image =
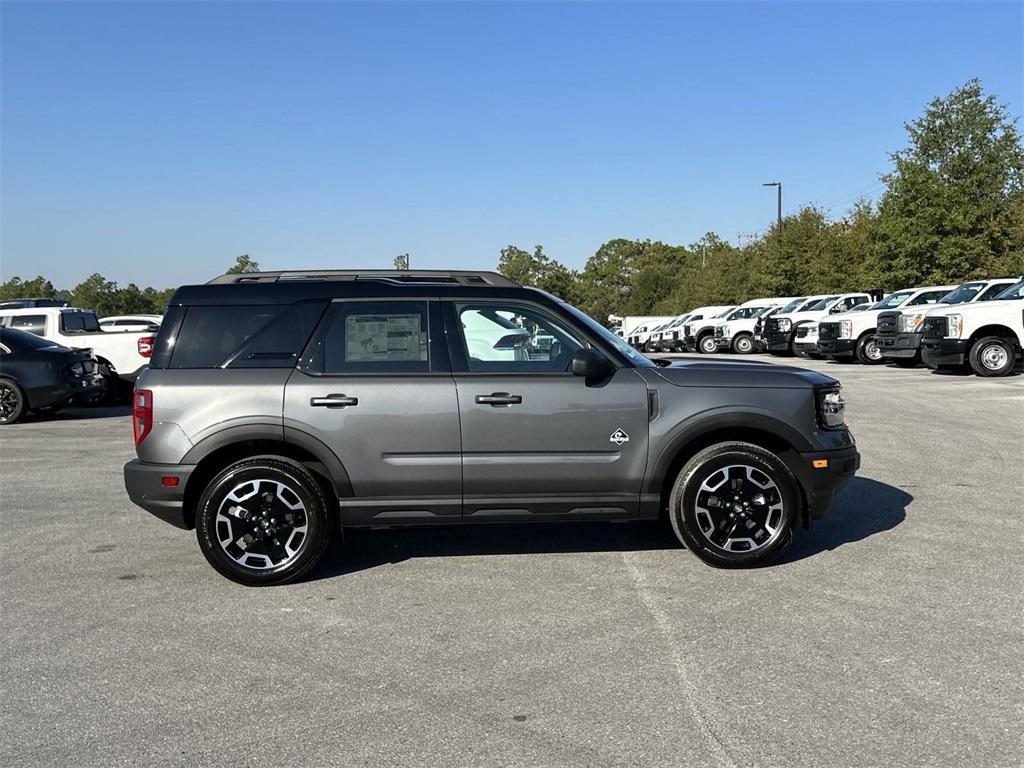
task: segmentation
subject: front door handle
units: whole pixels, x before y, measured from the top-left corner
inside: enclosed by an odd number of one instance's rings
[[[357,406],[359,401],[357,397],[350,397],[343,394],[330,394],[323,397],[314,397],[310,399],[310,406],[315,407],[341,408]]]
[[[476,403],[490,405],[495,407],[500,406],[505,406],[522,403],[522,395],[512,395],[508,393],[500,392],[487,395],[477,395],[475,399]]]

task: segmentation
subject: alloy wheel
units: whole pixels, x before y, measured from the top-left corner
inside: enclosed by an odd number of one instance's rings
[[[753,552],[774,542],[782,533],[785,519],[782,496],[778,486],[772,478],[762,470],[748,464],[733,464],[715,470],[701,483],[695,499],[695,510],[698,527],[706,540],[721,551],[737,553]]]
[[[0,383],[0,423],[5,423],[10,419],[18,412],[21,403],[19,393],[9,384],[5,382]]]
[[[237,563],[249,568],[264,570],[281,567],[293,561],[300,553],[307,539],[308,519],[306,508],[298,494],[284,483],[268,479],[258,479],[244,482],[236,486],[223,500],[215,518],[216,537],[225,553]]]

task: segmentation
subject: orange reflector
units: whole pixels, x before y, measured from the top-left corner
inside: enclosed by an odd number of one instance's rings
[[[175,476],[161,476],[161,482],[162,486],[169,487],[173,487],[177,486],[179,482],[179,478]]]
[[[812,461],[812,466],[817,469],[824,468],[828,467],[828,459],[817,459]]]

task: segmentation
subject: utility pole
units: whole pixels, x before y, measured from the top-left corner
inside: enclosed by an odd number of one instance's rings
[[[782,233],[782,182],[773,182],[763,183],[762,186],[771,187],[773,186],[777,188],[777,226],[780,237]]]

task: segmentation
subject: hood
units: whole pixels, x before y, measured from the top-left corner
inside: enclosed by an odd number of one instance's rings
[[[718,387],[778,388],[803,389],[838,385],[835,379],[807,369],[764,362],[740,360],[705,360],[688,358],[675,360],[669,366],[650,369],[675,386]]]
[[[983,317],[987,314],[1001,315],[1016,306],[1017,310],[1024,304],[1024,300],[1019,299],[997,300],[974,302],[957,305],[942,305],[927,315],[944,315],[961,314],[965,316]]]
[[[885,310],[881,309],[871,310],[872,309],[853,312],[844,312],[829,316],[821,319],[821,322],[826,322],[844,320],[853,320],[857,318],[872,318],[876,319],[883,311],[899,311],[898,307],[891,310]]]

